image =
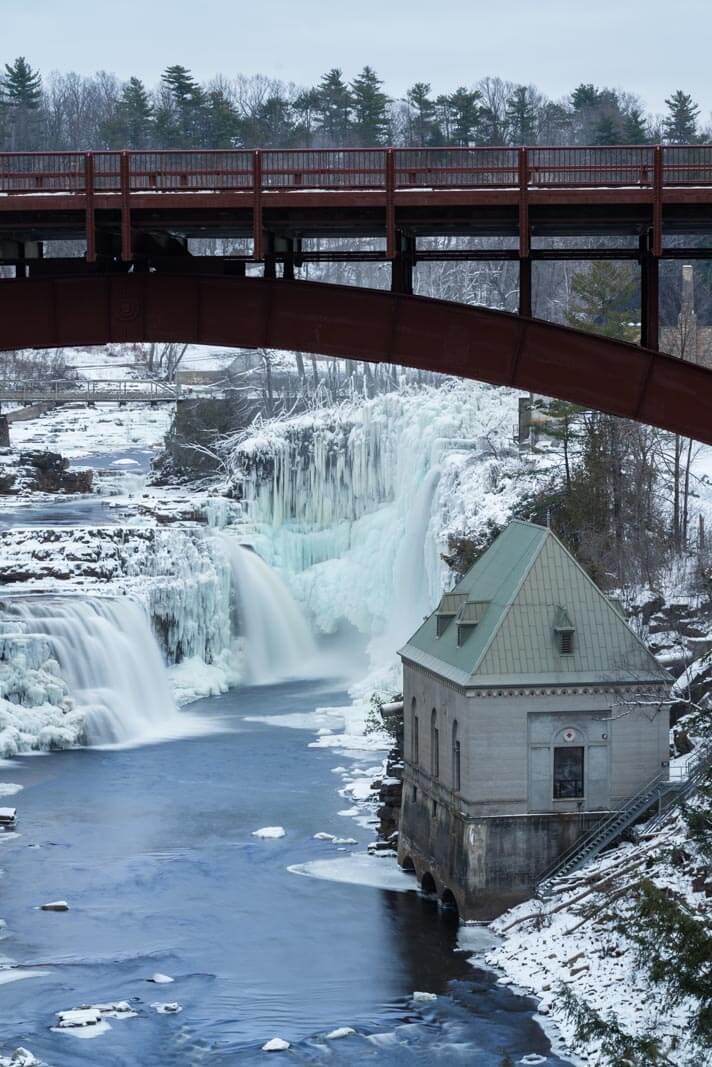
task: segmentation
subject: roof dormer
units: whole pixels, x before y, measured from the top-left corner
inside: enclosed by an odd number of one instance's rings
[[[462,646],[469,636],[476,628],[481,621],[489,605],[489,601],[474,601],[466,600],[461,607],[457,617],[458,631],[458,646]]]
[[[559,654],[564,655],[572,655],[574,652],[575,636],[575,627],[571,619],[566,610],[559,605],[556,609],[554,624],[554,628]]]
[[[458,615],[461,607],[467,600],[467,593],[444,593],[436,611],[436,631],[437,637],[442,636],[450,622]]]

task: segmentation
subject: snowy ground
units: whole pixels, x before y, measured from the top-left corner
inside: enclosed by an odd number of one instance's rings
[[[691,849],[678,820],[641,845],[622,844],[572,876],[549,902],[528,901],[502,916],[491,926],[504,940],[485,956],[488,963],[505,973],[505,980],[540,997],[539,1015],[556,1024],[568,1048],[578,1053],[586,1064],[609,1063],[600,1056],[598,1041],[577,1041],[574,1024],[565,1011],[559,992],[562,984],[605,1018],[612,1016],[628,1034],[660,1038],[665,1062],[682,1067],[697,1067],[712,1062],[712,1055],[693,1041],[688,1017],[697,1005],[689,997],[675,1005],[660,986],[656,987],[635,960],[634,947],[624,932],[632,907],[633,891],[642,874],[683,899],[700,918],[712,919],[712,908],[703,888],[693,889],[693,877],[670,862],[673,848]]]
[[[152,409],[149,405],[127,404],[124,408],[117,405],[102,405],[96,408],[82,406],[61,408],[27,421],[11,423],[11,447],[21,450],[39,449],[59,452],[68,459],[75,460],[79,457],[100,453],[117,452],[128,448],[153,450],[161,445],[170,425],[174,407],[168,403]]]

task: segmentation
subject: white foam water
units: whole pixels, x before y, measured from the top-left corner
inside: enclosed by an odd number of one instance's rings
[[[246,666],[245,681],[254,685],[271,684],[284,679],[305,676],[314,665],[317,650],[307,621],[281,578],[257,553],[239,542],[235,536],[226,531],[215,533],[231,566],[232,583],[231,598],[234,612],[233,631],[244,639]]]
[[[14,601],[13,608],[25,621],[28,634],[42,634],[50,645],[75,702],[85,713],[85,741],[90,746],[141,744],[205,730],[207,725],[178,711],[170,689],[165,663],[143,606],[130,598],[31,597]]]

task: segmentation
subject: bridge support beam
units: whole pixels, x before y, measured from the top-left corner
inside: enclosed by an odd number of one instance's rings
[[[640,287],[641,325],[641,345],[654,351],[659,351],[659,259],[650,248],[650,235],[646,233],[640,237]]]
[[[395,243],[396,247],[395,255],[391,261],[391,291],[408,295],[413,295],[413,276],[416,257],[416,243],[415,238],[400,231],[396,231]]]
[[[529,318],[532,316],[532,258],[528,255],[519,259],[519,292],[518,315]]]

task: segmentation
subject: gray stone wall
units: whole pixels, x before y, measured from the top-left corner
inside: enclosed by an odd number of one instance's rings
[[[416,785],[410,770],[405,770],[399,841],[399,862],[406,867],[413,867],[420,882],[429,875],[440,900],[450,892],[455,899],[461,918],[468,920],[489,920],[531,895],[539,876],[548,867],[582,835],[593,827],[601,816],[593,813],[579,815],[571,813],[531,815],[516,817],[467,817],[453,805],[435,798],[432,792],[421,783]]]
[[[431,721],[434,709],[439,741],[439,785],[450,790],[454,789],[452,739],[455,722],[460,743],[461,786],[457,796],[458,807],[472,815],[514,815],[537,811],[596,811],[617,807],[663,770],[668,751],[669,712],[652,691],[637,694],[629,687],[591,687],[585,692],[563,689],[483,695],[474,690],[464,691],[424,670],[404,664],[404,755],[409,764],[414,764],[414,715],[418,717],[418,770],[430,776],[433,764]],[[554,801],[547,773],[548,803],[532,785],[533,772],[539,773],[545,759],[549,767],[554,744],[565,744],[560,735],[568,726],[578,732],[573,743],[585,745],[586,790],[583,801]],[[539,754],[539,764],[533,764],[533,750]]]
[[[619,806],[664,769],[668,754],[668,706],[657,701],[665,696],[662,689],[637,693],[634,687],[603,686],[574,689],[511,691],[462,690],[424,669],[404,664],[404,773],[398,861],[414,866],[419,879],[428,874],[434,879],[437,893],[452,892],[463,918],[490,918],[530,895],[541,874],[607,811]],[[584,747],[584,798],[558,800],[553,797],[553,748],[568,743]],[[454,789],[452,736],[455,722],[460,743],[460,790]],[[434,775],[432,713],[438,733],[439,761]],[[417,751],[414,741],[414,717],[419,721]]]

